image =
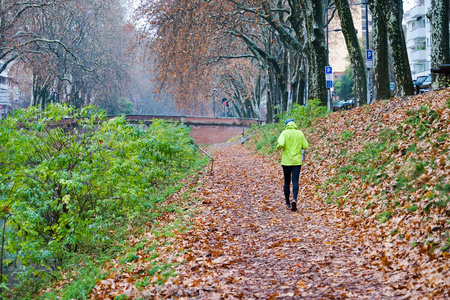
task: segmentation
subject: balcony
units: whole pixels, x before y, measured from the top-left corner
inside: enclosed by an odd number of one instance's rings
[[[411,49],[415,49],[417,44],[416,45],[416,41],[411,39],[408,39],[407,42],[407,48]]]
[[[411,52],[411,53],[409,58],[411,62],[413,62],[426,61],[427,57],[427,53],[426,50],[418,50]]]
[[[416,18],[421,16],[425,16],[426,13],[426,9],[425,5],[417,5],[411,9],[410,12],[410,18]]]
[[[425,39],[426,37],[426,28],[424,27],[419,27],[410,32],[409,35],[408,40]]]

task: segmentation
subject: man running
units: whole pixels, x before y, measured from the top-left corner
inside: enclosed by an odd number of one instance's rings
[[[297,127],[293,119],[287,119],[285,122],[286,128],[280,135],[278,139],[277,150],[283,149],[282,154],[282,162],[281,160],[284,176],[284,192],[287,208],[293,211],[297,211],[297,199],[299,187],[299,176],[302,164],[302,160],[304,159],[304,151],[309,145],[303,133]],[[290,195],[290,186],[291,178],[292,176],[293,192],[292,204],[289,199]]]

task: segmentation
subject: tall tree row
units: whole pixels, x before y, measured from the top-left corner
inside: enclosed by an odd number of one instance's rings
[[[101,1],[87,0],[83,1],[77,0],[60,1],[56,0],[35,0],[29,1],[5,0],[0,7],[0,58],[3,62],[1,69],[10,68],[12,73],[25,73],[32,78],[33,87],[31,104],[44,106],[53,101],[67,102],[77,107],[87,104],[97,104],[104,108],[110,107],[115,98],[125,98],[124,91],[128,81],[126,56],[127,48],[126,25],[120,0],[109,0]]]
[[[372,28],[372,43],[374,66],[374,76],[373,81],[374,89],[373,100],[387,99],[390,98],[390,78],[385,74],[389,74],[389,66],[388,59],[389,53],[388,48],[389,46],[387,33],[387,29],[382,10],[379,4],[379,0],[369,0],[370,9],[372,14],[373,25]]]
[[[395,0],[391,1],[385,0],[377,0],[377,3],[381,10],[384,22],[385,22],[392,52],[394,63],[394,70],[397,93],[402,96],[414,94],[411,72],[408,57],[405,37],[402,25],[403,15],[403,4],[402,0]]]
[[[239,115],[248,115],[248,106],[242,102],[247,102],[254,116],[259,113],[259,107],[253,107],[258,103],[265,103],[267,110],[267,121],[272,122],[278,113],[287,110],[292,103],[304,103],[305,89],[308,85],[309,98],[318,98],[326,105],[325,72],[326,57],[325,52],[323,5],[305,4],[301,1],[230,1],[170,1],[148,2],[140,8],[139,14],[148,24],[147,35],[149,46],[156,54],[158,81],[182,103],[189,103],[184,99],[187,94],[191,100],[209,101],[211,91],[217,89],[223,92],[232,91],[233,107],[245,107],[245,111],[236,110]],[[225,69],[232,65],[245,64],[245,60],[250,60],[255,76],[248,86],[246,93],[237,92],[235,79],[225,81],[215,72]],[[242,93],[260,98],[255,101],[241,98]],[[308,20],[309,34],[304,33],[305,20]],[[182,49],[183,45],[192,45],[187,49]]]
[[[268,122],[276,121],[278,113],[287,111],[294,103],[305,104],[306,99],[317,98],[323,105],[327,104],[327,91],[325,81],[326,47],[325,33],[329,7],[336,9],[349,54],[353,74],[355,99],[358,106],[367,103],[367,91],[366,70],[351,11],[349,0],[201,0],[182,1],[168,0],[154,1],[148,0],[143,2],[136,15],[136,22],[142,28],[140,41],[144,41],[152,53],[151,57],[155,62],[156,79],[161,89],[173,96],[179,106],[194,107],[193,103],[210,103],[213,97],[230,97],[235,115],[246,117],[259,115],[259,105],[265,106]],[[374,52],[374,99],[390,98],[389,79],[390,66],[387,60],[390,47],[393,59],[392,67],[395,77],[397,95],[410,95],[414,93],[404,34],[402,26],[403,11],[402,0],[367,0],[373,16],[373,30],[372,45]],[[435,6],[440,7],[442,0],[435,0]],[[439,18],[435,23],[442,23]]]

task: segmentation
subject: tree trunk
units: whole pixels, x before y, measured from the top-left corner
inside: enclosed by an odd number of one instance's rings
[[[271,95],[270,97],[272,101],[272,110],[273,122],[277,122],[277,116],[281,111],[281,100],[280,79],[281,73],[279,69],[274,67],[273,65],[268,65],[269,71],[269,83],[271,87]]]
[[[40,107],[44,108],[47,106],[50,101],[50,90],[48,81],[49,77],[48,77],[44,79],[41,75],[35,74],[33,76],[33,95],[31,103],[31,106],[42,106]]]
[[[273,123],[274,121],[274,99],[272,91],[274,91],[273,90],[270,71],[268,66],[265,68],[266,74],[265,78],[266,76],[267,91],[266,118],[266,122],[269,123]]]
[[[265,76],[261,75],[264,69],[262,68],[260,69],[261,73],[257,76],[256,85],[255,83],[254,97],[257,101],[258,105],[257,104],[259,118],[262,120],[261,117],[261,108],[262,106],[267,104],[267,91],[266,86],[267,88],[267,83],[265,80]]]
[[[373,27],[372,33],[373,39],[373,50],[374,72],[374,99],[378,100],[383,99],[388,99],[391,97],[390,88],[389,68],[388,57],[388,41],[386,25],[377,0],[369,1],[370,5],[370,9],[372,13]]]
[[[290,71],[289,64],[289,60],[288,58],[289,54],[287,49],[284,49],[282,54],[281,73],[277,78],[279,89],[281,111],[285,113],[288,109],[289,92],[288,88],[289,72]]]
[[[390,1],[384,0],[380,0],[380,7],[386,21],[387,30],[394,60],[394,70],[396,82],[396,91],[399,96],[414,95],[414,90],[408,57],[405,38],[403,28],[402,26],[403,12],[402,0],[394,0]]]
[[[450,63],[449,34],[449,19],[448,15],[449,11],[449,0],[431,0],[431,10],[427,12],[427,16],[430,20],[431,24],[431,68],[436,68],[440,65]],[[443,74],[432,73],[432,80],[433,88],[437,88],[442,85],[448,86],[448,82],[443,82]]]
[[[348,0],[335,0],[341,23],[342,30],[349,54],[352,67],[354,86],[355,103],[358,107],[367,103],[367,81],[364,61],[359,44],[350,9]]]
[[[321,105],[327,106],[327,92],[325,76],[326,56],[325,38],[324,29],[324,12],[322,0],[311,0],[309,1],[303,1],[304,5],[306,29],[307,33],[308,79],[308,98],[311,99],[315,98],[320,100]]]

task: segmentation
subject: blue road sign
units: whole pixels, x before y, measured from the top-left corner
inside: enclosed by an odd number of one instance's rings
[[[332,78],[333,80],[332,76],[333,78],[332,72],[332,68],[331,66],[327,66],[325,67],[326,79],[325,77],[326,81],[326,88],[332,88],[333,83]]]
[[[373,58],[373,51],[371,50],[366,50],[366,60],[372,60]]]

